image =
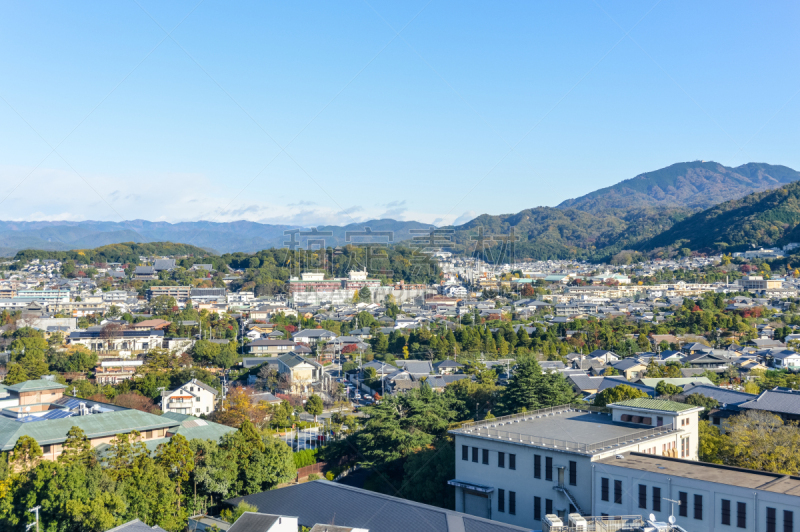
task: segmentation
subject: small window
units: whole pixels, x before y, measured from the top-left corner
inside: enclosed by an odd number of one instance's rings
[[[508,510],[510,515],[515,515],[516,513],[516,492],[512,491],[509,491],[509,508]]]
[[[489,463],[489,450],[487,449],[483,449],[482,452],[482,463],[486,465],[490,464]]]
[[[553,501],[549,499],[545,499],[545,513],[548,514],[553,514]]]
[[[509,469],[514,470],[516,469],[516,454],[510,454],[509,452]]]
[[[747,518],[746,503],[742,502],[737,502],[737,528],[747,528],[746,521],[747,523]]]
[[[545,480],[553,481],[553,474],[552,470],[553,466],[553,462],[552,457],[546,457],[545,464]]]
[[[713,425],[719,426],[721,423],[721,418],[717,417],[712,417]]]
[[[794,532],[793,521],[793,511],[785,510],[783,512],[783,532]]]
[[[657,419],[657,426],[663,426],[664,422],[663,417],[661,416],[657,416],[656,421]]]
[[[766,532],[777,532],[777,515],[776,509],[771,507],[766,507]]]
[[[472,462],[477,463],[478,463],[478,459],[479,449],[476,447],[472,447]]]
[[[505,490],[501,489],[498,489],[498,501],[497,506],[498,512],[505,512]]]
[[[685,492],[679,492],[679,498],[678,496],[680,502],[679,507],[679,517],[688,517],[688,494]]]
[[[661,487],[652,487],[652,503],[653,507],[652,510],[656,512],[661,512]]]
[[[694,498],[694,502],[693,515],[694,519],[699,520],[703,520],[703,496],[695,493]]]
[[[622,480],[614,480],[614,504],[622,504]]]
[[[535,521],[541,520],[541,498],[537,496],[534,496],[533,513],[533,517]]]
[[[604,501],[609,501],[609,479],[607,478],[601,478],[601,500]]]
[[[469,446],[465,445],[462,445],[462,460],[464,461],[468,461],[469,459]]]
[[[505,453],[503,452],[498,452],[498,467],[503,468],[505,467]]]
[[[541,477],[541,455],[534,455],[534,478],[540,479]]]
[[[721,499],[721,523],[724,525],[731,525],[731,500]]]
[[[638,486],[638,507],[641,509],[646,509],[647,493],[647,489],[646,485],[640,484]]]
[[[577,486],[577,461],[569,461],[569,484],[573,486]]]

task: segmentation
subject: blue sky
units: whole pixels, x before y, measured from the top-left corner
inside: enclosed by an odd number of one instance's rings
[[[39,220],[250,220],[311,225],[389,217],[441,224],[466,220],[480,213],[501,214],[561,201],[676,162],[704,159],[732,166],[754,161],[800,168],[800,35],[800,4],[793,2],[592,1],[560,2],[448,2],[436,0],[312,2],[124,1],[110,2],[3,2],[0,12],[0,219]]]

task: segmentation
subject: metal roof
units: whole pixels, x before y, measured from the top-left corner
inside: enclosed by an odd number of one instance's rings
[[[639,408],[664,411],[669,412],[680,412],[697,408],[696,406],[669,401],[654,399],[637,398],[611,404],[610,407],[617,406]]]
[[[6,389],[19,393],[45,390],[60,389],[66,389],[66,386],[54,381],[45,379],[38,379],[34,380],[29,380],[17,384],[6,386]]]

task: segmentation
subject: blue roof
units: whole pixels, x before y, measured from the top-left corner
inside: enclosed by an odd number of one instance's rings
[[[52,410],[47,412],[41,416],[28,416],[21,418],[15,420],[21,423],[26,423],[49,420],[58,419],[62,419],[70,417],[74,414],[68,410],[62,410]]]

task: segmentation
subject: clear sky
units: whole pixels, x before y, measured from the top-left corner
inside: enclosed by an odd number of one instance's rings
[[[673,163],[701,159],[733,166],[753,161],[800,167],[800,3],[736,1],[523,1],[483,2],[431,0],[375,1],[236,2],[216,0],[64,2],[7,0],[0,9],[0,220],[247,220],[314,225],[389,217],[435,223],[462,222],[480,213],[501,214],[558,202]]]

